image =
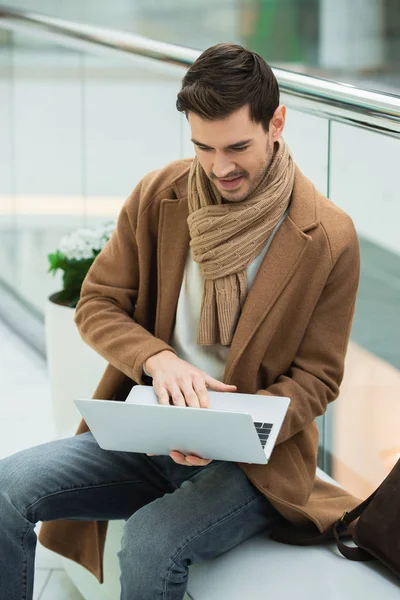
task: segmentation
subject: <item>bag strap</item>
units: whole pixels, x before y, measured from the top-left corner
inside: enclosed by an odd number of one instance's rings
[[[342,518],[337,521],[330,526],[323,533],[317,532],[303,531],[284,526],[270,532],[269,537],[279,542],[295,545],[310,545],[322,543],[326,541],[331,541],[333,537],[341,554],[350,560],[363,561],[371,560],[375,557],[368,551],[358,547],[351,547],[347,546],[341,542],[340,538],[350,534],[346,533],[351,523],[361,515],[371,502],[379,491],[389,479],[396,477],[393,480],[397,482],[400,468],[400,458],[392,470],[386,478],[370,496],[351,511],[343,514]]]
[[[364,550],[360,548],[349,547],[341,542],[340,537],[343,536],[351,523],[360,516],[370,503],[374,497],[378,490],[375,490],[366,500],[361,503],[350,512],[345,512],[341,518],[323,532],[314,533],[283,527],[273,531],[269,535],[270,538],[282,543],[297,545],[309,545],[320,544],[330,541],[334,538],[340,552],[348,559],[362,561],[370,560],[374,557]]]
[[[400,458],[387,477],[379,486],[368,498],[349,513],[345,512],[341,519],[333,525],[332,529],[339,551],[347,558],[351,560],[362,561],[366,561],[375,558],[370,552],[358,547],[349,547],[343,544],[339,539],[341,534],[348,528],[349,524],[359,517],[371,502],[377,493],[389,479],[393,479],[393,475],[400,467]],[[397,481],[397,473],[395,476]]]
[[[340,536],[346,531],[351,523],[360,516],[371,502],[378,490],[375,490],[368,498],[348,513],[344,513],[341,519],[334,523],[332,527],[332,531],[338,548],[342,555],[346,557],[347,559],[355,561],[365,561],[372,560],[374,557],[367,551],[358,547],[351,547],[347,546],[340,540]]]

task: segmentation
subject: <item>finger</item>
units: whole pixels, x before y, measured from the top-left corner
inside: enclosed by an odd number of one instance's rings
[[[192,466],[191,464],[187,462],[185,456],[179,452],[177,451],[173,451],[170,453],[170,457],[178,464],[185,466]]]
[[[193,466],[205,466],[211,463],[212,461],[213,460],[201,458],[194,455],[188,455],[185,460]]]
[[[169,395],[167,390],[165,386],[160,386],[154,385],[154,390],[157,396],[159,403],[165,405],[169,405]]]
[[[208,392],[204,378],[201,376],[196,376],[193,380],[193,387],[199,401],[200,407],[205,408],[209,408],[210,405]]]
[[[228,392],[233,392],[238,388],[236,387],[238,386],[225,384],[213,378],[208,376],[206,379],[206,383],[209,389],[211,389],[215,391]]]
[[[212,459],[211,460],[202,458],[195,455],[191,455],[185,456],[181,452],[177,451],[172,451],[169,456],[177,463],[186,466],[205,466],[211,463]]]
[[[173,404],[177,406],[186,406],[185,400],[183,395],[180,389],[177,385],[171,385],[169,388],[169,395],[172,399]]]
[[[180,387],[184,396],[185,402],[187,406],[195,408],[200,408],[200,402],[198,397],[194,389],[190,380],[187,382],[182,382]]]

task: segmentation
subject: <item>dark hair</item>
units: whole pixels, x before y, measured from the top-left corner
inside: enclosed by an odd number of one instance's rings
[[[268,131],[270,121],[276,109],[279,105],[279,89],[277,81],[271,69],[264,59],[254,52],[248,50],[239,45],[227,43],[220,43],[209,48],[202,53],[188,70],[182,81],[182,86],[177,98],[176,104],[178,111],[187,113],[191,111],[204,119],[213,120],[224,118],[245,105],[249,103],[251,119],[257,123],[261,123],[265,131]]]

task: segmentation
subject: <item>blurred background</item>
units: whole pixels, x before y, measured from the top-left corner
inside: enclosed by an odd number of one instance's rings
[[[240,43],[259,53],[274,65],[286,65],[296,70],[365,86],[396,93],[399,85],[400,67],[400,10],[398,0],[290,0],[218,0],[192,0],[185,2],[178,0],[115,0],[111,3],[104,0],[69,0],[9,0],[7,6],[43,12],[56,17],[142,34],[153,39],[201,50],[221,40]]]
[[[144,174],[180,157],[193,155],[187,122],[175,109],[175,99],[186,68],[103,48],[86,49],[74,41],[24,29],[2,17],[0,9],[0,309],[3,367],[2,384],[10,386],[3,402],[11,405],[21,379],[27,384],[18,402],[23,407],[33,371],[20,369],[22,341],[35,365],[47,355],[45,319],[49,296],[61,288],[61,276],[49,276],[47,255],[55,251],[62,236],[82,227],[96,227],[117,216],[121,204]],[[319,466],[359,497],[365,497],[377,486],[400,455],[399,423],[400,419],[400,204],[397,175],[400,146],[398,130],[386,120],[363,124],[359,109],[345,118],[330,115],[327,106],[335,103],[328,96],[310,108],[292,94],[282,93],[282,100],[288,107],[286,138],[301,169],[319,189],[352,216],[359,235],[362,254],[361,282],[341,396],[319,422],[321,437]],[[260,53],[273,67],[354,86],[348,89],[372,90],[384,94],[390,104],[396,103],[400,93],[400,3],[396,0],[222,0],[112,0],[8,0],[8,6],[28,11],[37,11],[56,18],[134,34],[200,51],[219,41],[237,42]],[[43,429],[43,418],[31,409],[20,419],[27,419],[24,439],[16,443],[4,434],[16,420],[13,412],[3,424],[0,451],[3,455],[27,445],[70,432],[79,415],[70,413],[68,427],[63,430],[61,416],[55,429]],[[49,420],[55,391],[48,387],[47,364],[43,361],[40,394],[49,398]],[[10,339],[16,335],[18,348],[13,355]],[[33,422],[42,433],[31,434]],[[94,379],[105,365],[99,363]],[[400,112],[393,111],[393,118],[400,120]]]

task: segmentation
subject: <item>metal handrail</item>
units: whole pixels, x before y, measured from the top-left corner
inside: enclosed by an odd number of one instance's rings
[[[352,85],[335,82],[278,68],[273,68],[281,90],[292,106],[330,118],[348,121],[363,126],[382,129],[396,134],[400,134],[400,97],[362,89]],[[87,47],[95,47],[153,59],[160,62],[187,67],[195,61],[201,51],[153,40],[139,35],[56,18],[30,11],[13,9],[0,5],[0,27],[16,31],[22,31],[56,38],[59,42],[71,46],[81,42]]]

